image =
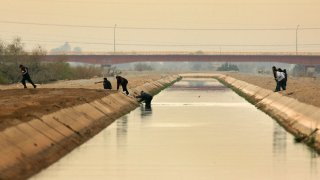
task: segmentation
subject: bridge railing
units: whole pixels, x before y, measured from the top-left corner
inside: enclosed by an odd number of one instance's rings
[[[91,52],[84,52],[78,53],[80,52],[74,53],[75,52],[55,53],[51,53],[48,55],[296,55],[296,53],[294,52],[253,52],[237,51],[239,52],[231,51],[225,51],[221,52],[215,51],[122,51],[114,53],[115,52],[95,52],[89,51]],[[320,55],[320,52],[299,52],[298,55],[311,55],[309,56],[316,55]]]

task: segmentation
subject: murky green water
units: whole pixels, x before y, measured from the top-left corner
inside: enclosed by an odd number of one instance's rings
[[[320,160],[317,154],[302,144],[295,144],[293,136],[287,133],[271,118],[213,79],[185,79],[154,97],[152,111],[145,111],[142,106],[129,114],[119,119],[92,139],[47,169],[36,175],[31,179],[111,179],[145,180],[170,179],[176,180],[185,179],[200,180],[204,179],[231,180],[263,180],[278,179],[299,180],[320,179]]]

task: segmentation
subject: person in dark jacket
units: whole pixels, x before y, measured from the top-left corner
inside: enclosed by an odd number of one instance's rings
[[[277,69],[274,65],[272,68],[273,75],[276,82],[276,87],[274,91],[277,91],[278,86],[277,75]]]
[[[103,81],[95,82],[95,84],[99,83],[103,83],[104,90],[105,89],[112,89],[112,86],[110,82],[107,78],[104,78]]]
[[[24,88],[27,88],[26,84],[26,80],[27,81],[32,84],[35,89],[36,87],[36,86],[31,79],[29,73],[28,68],[22,65],[19,66],[19,67],[21,71],[22,75],[22,78],[21,83],[23,84]]]
[[[121,84],[123,91],[125,91],[128,96],[129,94],[129,93],[127,89],[128,80],[120,76],[116,76],[117,82],[117,90],[119,90],[119,87]]]
[[[276,77],[277,79],[276,74],[277,68],[274,66],[272,68],[273,75],[276,82],[277,82]]]
[[[136,98],[140,98],[139,102],[143,102],[144,100],[145,104],[146,109],[151,109],[151,102],[153,98],[153,96],[149,94],[144,92],[145,91],[141,91],[140,95],[138,96],[136,96]]]
[[[287,79],[288,77],[286,69],[284,69],[283,72],[285,76],[284,83],[285,89],[287,85]]]

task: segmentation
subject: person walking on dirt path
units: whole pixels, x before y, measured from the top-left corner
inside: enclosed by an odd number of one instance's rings
[[[110,82],[107,78],[104,78],[103,81],[95,82],[95,84],[99,83],[103,83],[103,88],[106,89],[110,89],[111,91],[112,87],[112,86]]]
[[[277,82],[275,91],[273,92],[277,92],[281,90],[282,88],[282,90],[286,90],[285,81],[285,74],[281,68],[276,69],[275,65],[274,67],[273,65],[273,71],[276,82]]]
[[[29,73],[28,68],[22,65],[19,66],[19,67],[21,71],[22,75],[22,78],[21,83],[23,84],[24,88],[27,88],[26,84],[26,80],[27,81],[32,84],[35,89],[37,87],[33,82],[30,77]]]
[[[136,98],[140,98],[141,99],[137,102],[143,102],[144,100],[145,104],[146,109],[151,109],[151,102],[153,98],[153,96],[143,91],[142,90],[139,96],[136,96]]]
[[[119,86],[121,85],[122,86],[122,90],[127,93],[125,94],[128,95],[129,95],[129,91],[127,89],[128,80],[120,76],[116,76],[117,82],[117,90],[119,90]]]

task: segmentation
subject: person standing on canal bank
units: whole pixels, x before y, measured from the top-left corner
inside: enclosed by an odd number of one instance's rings
[[[286,78],[285,78],[286,76],[284,72],[279,67],[277,70],[275,66],[272,67],[273,71],[273,74],[276,81],[276,88],[274,92],[277,92],[281,90],[282,87],[282,90],[286,90]]]
[[[106,89],[110,89],[111,91],[112,87],[112,86],[109,80],[106,79],[108,78],[104,78],[104,80],[103,81],[95,82],[95,84],[99,83],[103,83],[103,88]]]
[[[21,83],[23,84],[24,88],[27,88],[26,84],[26,80],[27,81],[32,84],[35,89],[36,87],[36,86],[31,79],[29,73],[28,68],[22,65],[19,66],[19,67],[21,71],[22,75],[22,78]]]
[[[141,99],[137,102],[143,102],[144,100],[145,104],[146,109],[151,109],[151,102],[153,98],[153,96],[149,94],[144,92],[145,91],[141,91],[140,95],[138,96],[136,96],[136,98],[140,98]]]
[[[287,79],[288,77],[286,69],[284,69],[283,72],[285,77],[284,81],[284,85],[286,89],[287,83]]]
[[[272,69],[273,75],[276,82],[276,88],[278,85],[277,78],[276,74],[277,70],[275,66],[273,66]]]
[[[119,90],[119,87],[121,84],[123,91],[125,91],[128,96],[129,94],[129,93],[127,89],[128,80],[120,76],[116,76],[117,82],[117,90]]]

